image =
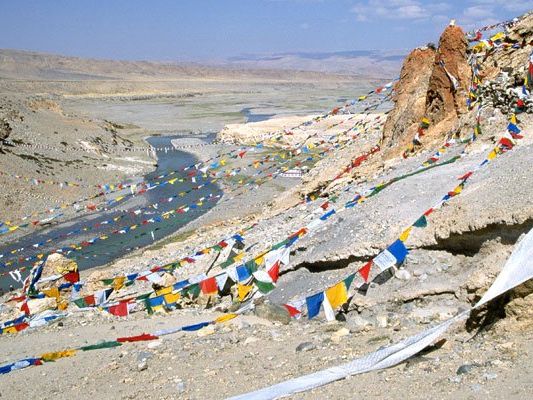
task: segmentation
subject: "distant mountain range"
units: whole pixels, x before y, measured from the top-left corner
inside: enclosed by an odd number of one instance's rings
[[[0,79],[76,80],[123,79],[161,79],[181,77],[207,77],[222,76],[226,77],[251,76],[266,78],[283,78],[287,79],[301,77],[322,79],[332,75],[348,75],[352,78],[358,79],[387,78],[397,76],[405,54],[400,51],[348,51],[324,53],[301,52],[266,54],[249,54],[217,60],[189,62],[155,61],[131,61],[91,59],[9,49],[0,49]]]
[[[398,50],[387,51],[365,50],[357,50],[355,51],[325,52],[300,52],[265,54],[249,54],[228,58],[223,64],[244,68],[276,69],[297,70],[355,75],[369,77],[380,77],[395,76],[399,73],[403,59],[406,55],[406,51]]]

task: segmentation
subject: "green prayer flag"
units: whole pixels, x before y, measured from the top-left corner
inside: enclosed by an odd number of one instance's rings
[[[264,294],[268,293],[274,289],[275,287],[273,283],[268,282],[264,282],[256,280],[255,279],[255,283],[259,291]]]
[[[122,345],[122,343],[115,341],[108,341],[104,342],[92,345],[84,346],[79,348],[80,350],[85,351],[100,349],[117,347]]]
[[[80,308],[85,308],[89,306],[86,302],[84,298],[79,298],[72,301]]]
[[[414,222],[413,226],[419,228],[423,228],[427,226],[427,220],[425,215],[422,215],[421,217]]]
[[[355,274],[352,274],[345,279],[344,278],[344,283],[346,287],[347,292],[348,291],[355,277]]]
[[[182,289],[182,295],[185,297],[189,296],[189,297],[193,299],[197,298],[200,294],[200,288],[199,284],[196,283],[194,284]]]
[[[258,268],[257,268],[258,266],[254,259],[252,259],[245,263],[245,265],[249,270],[251,273],[256,272]]]

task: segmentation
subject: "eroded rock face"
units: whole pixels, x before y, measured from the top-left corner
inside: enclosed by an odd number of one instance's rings
[[[406,58],[401,70],[400,79],[396,85],[393,99],[395,106],[389,115],[385,124],[383,134],[383,144],[387,147],[391,147],[404,142],[406,137],[411,138],[416,132],[420,119],[424,117],[426,106],[426,95],[433,69],[436,53],[435,49],[428,47],[414,49]]]
[[[383,139],[383,147],[397,147],[396,152],[390,151],[392,156],[410,143],[417,132],[422,118],[427,117],[430,121],[430,127],[426,133],[430,137],[442,137],[457,125],[460,117],[468,111],[466,102],[471,79],[471,70],[467,60],[467,52],[468,44],[462,29],[456,26],[448,26],[444,31],[439,42],[439,47],[436,51],[431,47],[416,49],[405,59],[402,69],[400,79],[396,86],[395,107],[388,117],[384,128]]]
[[[468,110],[466,103],[468,90],[471,80],[471,70],[467,61],[467,53],[468,44],[463,31],[460,27],[454,26],[448,26],[444,31],[440,39],[438,52],[433,67],[426,98],[426,117],[429,118],[432,124],[437,124],[446,119],[456,119]],[[456,86],[454,86],[454,77],[456,81]]]

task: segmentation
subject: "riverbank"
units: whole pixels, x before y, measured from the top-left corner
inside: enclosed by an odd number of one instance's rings
[[[107,264],[134,250],[142,248],[170,235],[214,206],[216,201],[206,202],[205,206],[181,215],[173,215],[171,218],[145,225],[141,222],[148,220],[184,205],[197,203],[200,197],[219,196],[223,193],[215,183],[199,190],[190,190],[196,185],[190,182],[178,182],[149,191],[144,195],[132,196],[129,189],[116,192],[104,199],[109,201],[125,195],[130,198],[100,212],[69,218],[52,227],[40,230],[35,234],[30,234],[4,245],[0,246],[0,254],[10,255],[16,249],[25,248],[26,250],[16,252],[17,258],[31,256],[76,243],[90,243],[92,239],[107,236],[107,240],[95,242],[88,246],[66,253],[67,257],[76,261],[81,271]],[[190,153],[174,150],[168,151],[162,149],[173,148],[173,142],[189,143],[186,135],[153,137],[148,139],[148,144],[157,149],[157,168],[143,177],[132,178],[125,183],[145,181],[154,183],[165,179],[156,180],[157,176],[197,163],[198,159]],[[0,288],[5,289],[14,283],[9,275],[0,276]],[[16,264],[3,270],[5,271],[15,270],[33,263],[29,261]],[[213,135],[205,135],[204,138],[195,137],[195,141],[208,144],[213,140]],[[124,235],[113,232],[136,225],[135,231]],[[46,243],[51,240],[50,245],[42,245],[35,249],[34,243]],[[104,221],[113,221],[118,219],[116,223],[103,224]],[[171,202],[162,201],[173,197],[177,198]],[[178,193],[188,191],[185,195],[177,197]],[[145,210],[139,213],[134,213],[135,210]],[[199,178],[198,185],[204,180]],[[155,203],[158,207],[151,207]]]

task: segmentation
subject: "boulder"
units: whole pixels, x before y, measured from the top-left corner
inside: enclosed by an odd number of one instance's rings
[[[32,315],[38,314],[46,310],[51,310],[57,308],[57,299],[50,297],[43,297],[45,298],[30,299],[27,301],[27,305],[31,316]]]
[[[263,303],[256,306],[254,310],[255,315],[261,318],[274,322],[278,322],[284,324],[289,324],[291,319],[290,315],[286,309],[282,306],[276,305],[269,303]]]
[[[41,275],[41,280],[47,278],[55,276],[62,276],[70,272],[78,272],[78,267],[76,262],[58,253],[54,253],[49,255],[44,264],[43,269]],[[57,279],[42,283],[38,286],[40,290],[44,290],[49,289],[53,287],[57,287],[66,282],[64,279]]]
[[[57,253],[52,253],[54,254],[49,255],[44,265],[42,276],[50,276],[56,274],[63,275],[69,272],[75,272],[78,270],[78,266],[74,260],[69,259],[62,255]]]

